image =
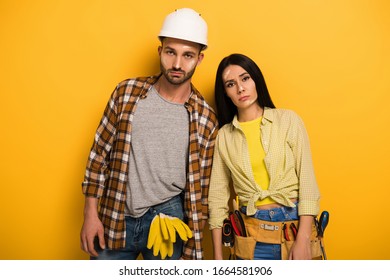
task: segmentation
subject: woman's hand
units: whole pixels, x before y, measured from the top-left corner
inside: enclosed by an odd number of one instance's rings
[[[293,244],[290,251],[289,258],[291,260],[310,260],[312,259],[311,248],[311,244],[310,239],[306,240],[299,240],[297,239]]]
[[[312,260],[311,247],[311,240],[312,224],[314,220],[313,216],[300,216],[299,223],[298,233],[297,234],[296,239],[291,248],[289,255],[290,260]]]

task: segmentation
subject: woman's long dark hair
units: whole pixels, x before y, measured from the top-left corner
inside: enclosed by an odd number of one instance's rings
[[[245,69],[254,81],[256,86],[258,97],[257,101],[261,108],[267,107],[274,108],[275,107],[269,94],[264,78],[260,69],[254,61],[248,57],[242,54],[231,54],[223,59],[220,63],[218,67],[216,75],[215,88],[215,101],[219,124],[220,127],[227,123],[231,122],[237,113],[237,108],[228,96],[225,90],[223,81],[222,76],[223,71],[230,65],[237,65]]]

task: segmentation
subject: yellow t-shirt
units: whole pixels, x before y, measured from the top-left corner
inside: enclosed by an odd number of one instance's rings
[[[262,144],[261,139],[261,132],[260,128],[262,117],[246,122],[239,122],[241,130],[244,132],[248,146],[249,153],[251,166],[255,181],[263,190],[267,190],[270,182],[269,177],[264,160],[265,154]],[[264,200],[257,200],[255,204],[256,206],[270,204],[276,202],[268,196]]]

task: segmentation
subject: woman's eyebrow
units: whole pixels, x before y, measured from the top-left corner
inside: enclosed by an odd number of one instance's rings
[[[241,77],[249,73],[245,72],[239,75],[239,77]]]
[[[249,73],[245,72],[241,74],[238,76],[240,77],[244,76]],[[226,83],[234,81],[234,79],[230,79],[228,80],[227,80],[223,83]]]

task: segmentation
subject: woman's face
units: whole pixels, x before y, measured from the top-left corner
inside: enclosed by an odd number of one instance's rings
[[[236,65],[228,65],[222,73],[222,80],[227,94],[239,111],[240,110],[247,109],[254,106],[258,106],[257,101],[258,96],[255,83],[247,71],[240,66]]]

